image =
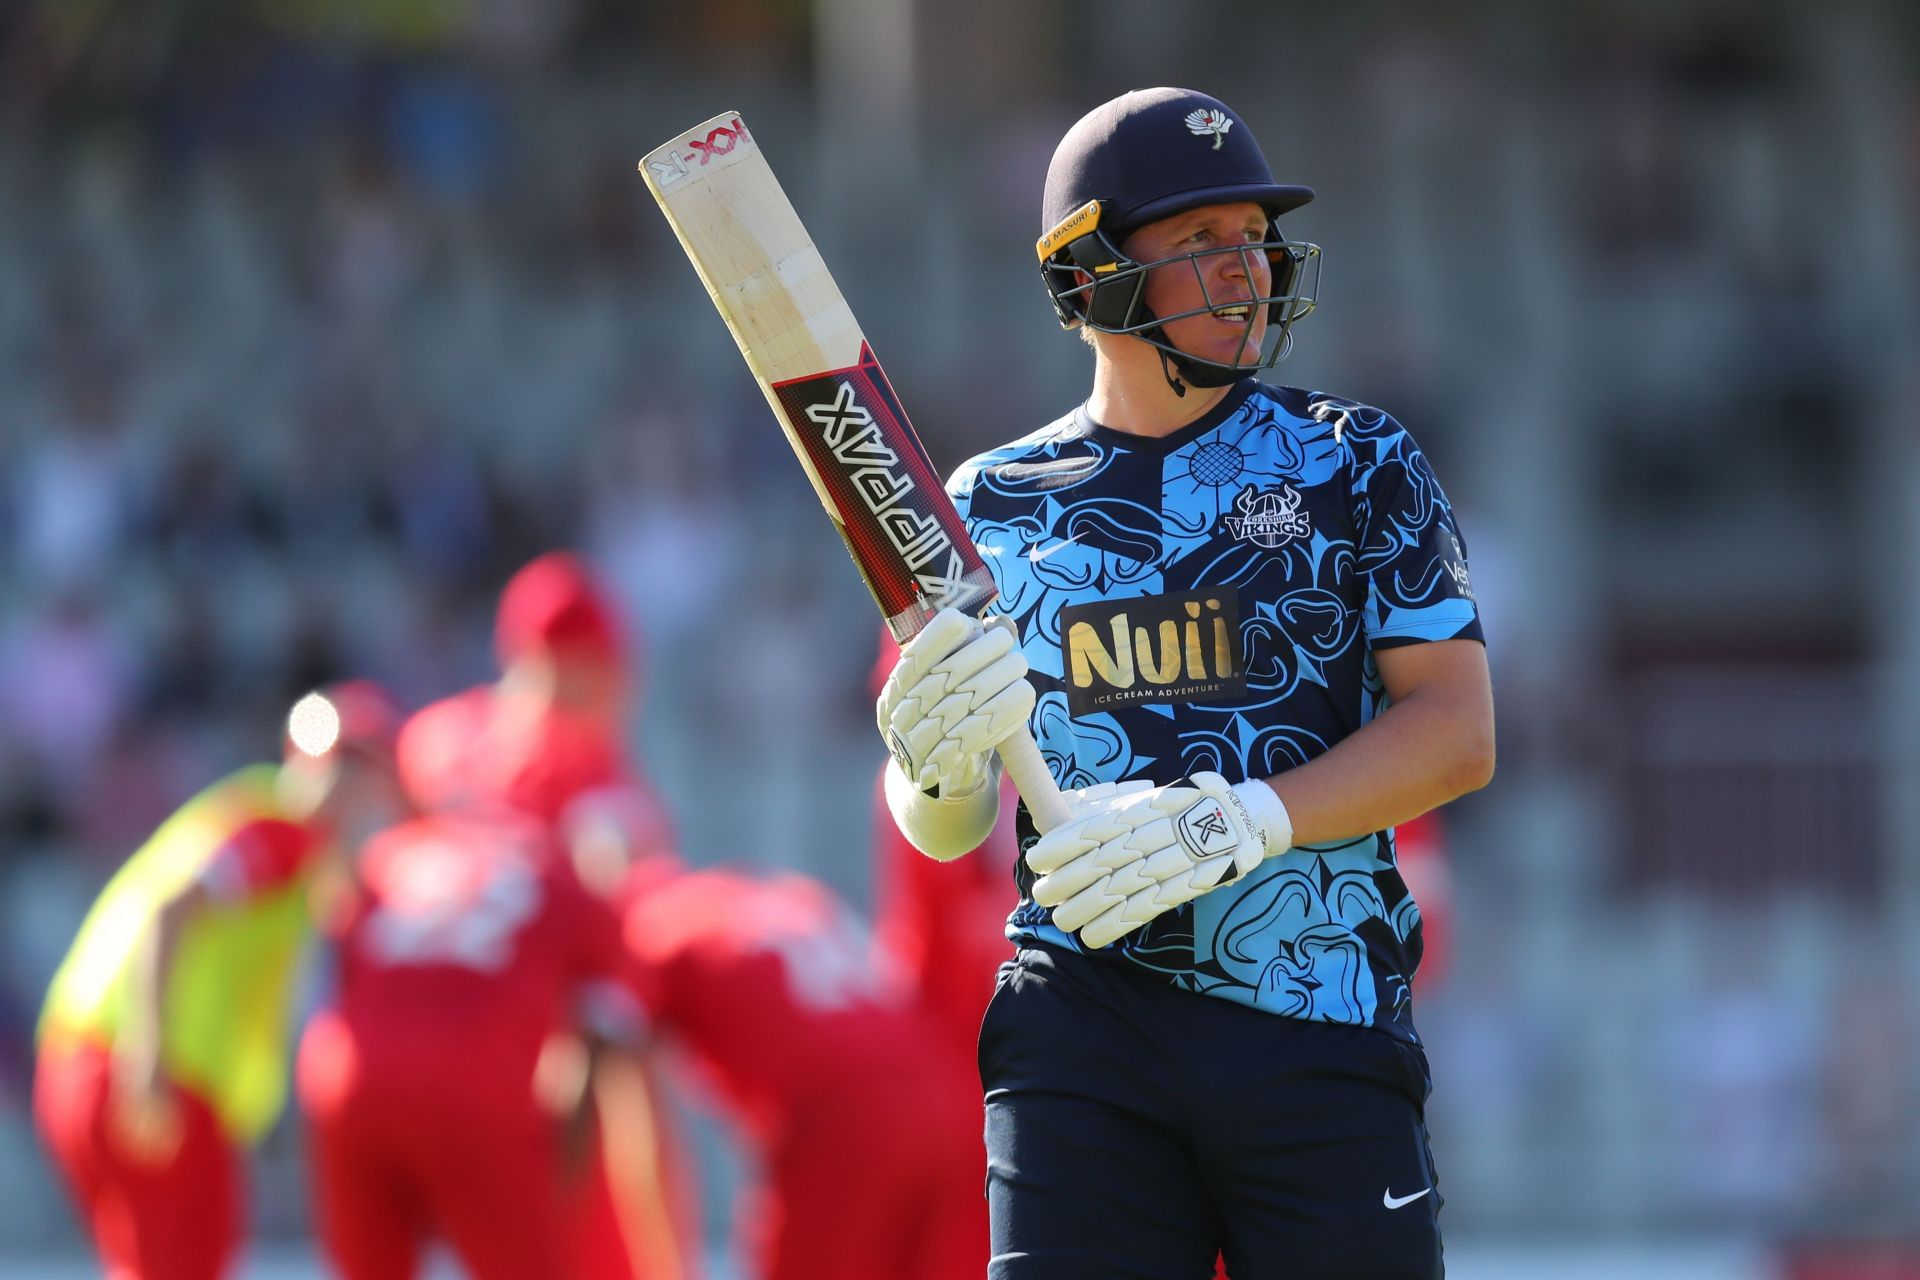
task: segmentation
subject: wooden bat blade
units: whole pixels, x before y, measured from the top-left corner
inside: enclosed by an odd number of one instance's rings
[[[713,300],[896,639],[905,644],[943,607],[978,615],[997,595],[993,580],[837,285],[739,113],[727,111],[655,149],[640,161],[641,172]],[[1029,732],[1024,727],[999,753],[1041,831],[1065,821],[1066,804]]]
[[[831,516],[897,641],[906,641],[944,606],[978,614],[995,596],[992,580],[857,322],[764,156],[737,113],[723,113],[650,153],[639,166],[792,444],[822,504]]]

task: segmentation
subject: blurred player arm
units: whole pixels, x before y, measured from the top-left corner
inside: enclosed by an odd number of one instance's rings
[[[286,821],[263,819],[243,824],[218,848],[199,874],[158,903],[133,957],[122,1021],[114,1045],[114,1068],[125,1135],[147,1149],[164,1148],[173,1125],[163,1058],[165,998],[182,936],[194,917],[217,903],[241,901],[282,887],[298,874],[313,855],[317,844],[305,828]]]
[[[1495,769],[1495,736],[1491,684],[1484,645],[1477,640],[1455,639],[1378,648],[1374,653],[1390,703],[1386,710],[1316,759],[1267,780],[1292,818],[1294,844],[1315,844],[1359,837],[1401,823],[1486,785]]]
[[[634,1047],[600,1044],[593,1052],[592,1097],[600,1118],[603,1154],[622,1235],[642,1275],[661,1280],[683,1280],[698,1273],[690,1263],[692,1238],[684,1239],[665,1172],[665,1119],[658,1104],[662,1089],[649,1052]]]
[[[156,1159],[166,1159],[179,1139],[179,1118],[168,1089],[162,1056],[165,995],[181,938],[189,921],[212,900],[213,890],[197,878],[161,902],[144,931],[133,956],[122,1019],[113,1047],[113,1070],[116,1102],[115,1121],[121,1137],[131,1149]]]
[[[114,1047],[117,1079],[122,1086],[150,1094],[160,1089],[162,1029],[165,993],[180,940],[188,921],[213,898],[205,883],[195,880],[162,902],[143,933],[131,966],[126,1005]]]
[[[579,1020],[588,1046],[588,1102],[598,1115],[603,1155],[621,1234],[640,1272],[652,1280],[684,1280],[698,1272],[687,1260],[692,1239],[684,1232],[667,1179],[665,1119],[661,1112],[662,1087],[649,1043],[648,1019],[637,998],[622,984],[604,980],[591,983],[582,991]]]
[[[622,942],[620,917],[607,900],[587,891],[578,880],[569,880],[567,891],[576,903],[574,966],[578,981],[574,1002],[575,1023],[586,1050],[585,1081],[578,1107],[597,1116],[601,1151],[621,1236],[638,1273],[652,1280],[684,1280],[697,1275],[695,1236],[676,1211],[676,1187],[669,1185],[667,1121],[658,1105],[663,1093],[654,1062],[654,1020],[645,1000],[647,975],[633,964]],[[579,841],[593,832],[585,827],[570,834],[569,845],[574,865],[580,861]],[[627,837],[646,836],[653,828],[629,825]]]
[[[686,1280],[694,1275],[665,1173],[663,1122],[656,1105],[658,1084],[647,1043],[646,1019],[636,999],[618,982],[597,979],[583,984],[576,994],[574,1028],[548,1038],[535,1068],[534,1092],[543,1107],[558,1119],[570,1178],[589,1178],[597,1136],[599,1158],[604,1164],[620,1237],[638,1273],[652,1280]]]

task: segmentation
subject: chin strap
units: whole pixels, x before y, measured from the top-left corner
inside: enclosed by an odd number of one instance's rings
[[[1157,325],[1136,335],[1146,339],[1150,333],[1161,340],[1150,343],[1159,354],[1164,378],[1177,397],[1185,398],[1188,387],[1215,388],[1228,385],[1247,375],[1252,369],[1231,368],[1189,358],[1170,349],[1170,343],[1166,338],[1164,329]]]
[[[1187,387],[1173,371],[1173,360],[1169,353],[1163,348],[1156,348],[1159,352],[1163,375],[1170,387],[1178,397],[1185,397]]]
[[[1171,352],[1164,347],[1157,347],[1160,353],[1163,374],[1176,394],[1184,398],[1188,387],[1211,389],[1229,385],[1250,373],[1251,369],[1231,368],[1193,359]]]
[[[1155,347],[1160,356],[1163,375],[1176,396],[1184,398],[1189,387],[1212,388],[1229,385],[1253,371],[1249,368],[1231,368],[1189,358],[1173,349],[1171,342],[1162,326],[1156,324],[1135,334]],[[1143,306],[1141,314],[1151,316]]]

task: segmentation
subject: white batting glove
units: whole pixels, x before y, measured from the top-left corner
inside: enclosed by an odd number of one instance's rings
[[[1104,947],[1170,910],[1253,871],[1267,855],[1283,853],[1292,843],[1292,825],[1284,805],[1264,781],[1251,780],[1230,786],[1219,773],[1205,772],[1159,788],[1144,782],[1105,785],[1066,793],[1071,818],[1040,838],[1026,853],[1026,864],[1039,876],[1030,890],[1035,903],[1052,908],[1054,923],[1092,948]]]
[[[976,619],[950,608],[940,611],[904,648],[877,701],[877,725],[903,775],[921,789],[947,799],[969,795],[985,785],[992,772],[990,752],[1027,722],[1037,700],[1010,621],[999,617],[985,627]]]

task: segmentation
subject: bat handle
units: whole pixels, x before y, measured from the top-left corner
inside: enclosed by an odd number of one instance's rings
[[[997,749],[1007,774],[1026,803],[1037,830],[1043,834],[1064,823],[1069,815],[1066,802],[1029,729],[1023,725],[1015,734],[1001,743]]]

